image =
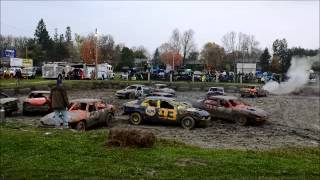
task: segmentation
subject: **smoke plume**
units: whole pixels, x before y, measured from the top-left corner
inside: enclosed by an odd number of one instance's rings
[[[291,61],[291,65],[288,70],[287,74],[288,80],[279,84],[278,82],[272,81],[267,82],[263,87],[263,88],[271,93],[276,94],[287,94],[292,92],[302,87],[309,82],[309,72],[313,63],[318,60],[319,60],[319,55],[316,56],[312,57],[305,57],[301,58],[297,57],[293,57]]]

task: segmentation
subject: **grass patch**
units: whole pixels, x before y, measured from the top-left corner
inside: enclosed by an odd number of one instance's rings
[[[102,129],[94,130],[82,133],[65,130],[35,128],[30,126],[11,123],[1,124],[1,137],[0,141],[1,153],[1,176],[5,179],[32,179],[47,178],[54,179],[73,178],[77,179],[100,178],[131,179],[244,179],[269,178],[318,179],[320,175],[319,167],[320,153],[320,148],[296,148],[278,149],[267,151],[216,150],[198,148],[174,141],[162,140],[157,141],[154,148],[147,149],[125,148],[112,148],[105,146],[107,135],[107,129]]]

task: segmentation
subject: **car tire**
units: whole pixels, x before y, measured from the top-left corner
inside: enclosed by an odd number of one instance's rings
[[[107,113],[106,117],[105,118],[105,125],[109,127],[110,127],[112,122],[114,118],[114,115],[111,113]]]
[[[247,118],[244,116],[240,116],[236,119],[236,123],[242,126],[245,126],[247,123]]]
[[[194,128],[195,124],[195,121],[192,117],[188,116],[186,117],[184,117],[181,121],[181,125],[184,129],[188,129],[189,130],[193,128]]]
[[[142,118],[140,113],[136,112],[135,112],[131,114],[130,117],[130,123],[134,125],[138,125],[142,123]]]
[[[86,125],[85,121],[81,121],[77,123],[76,128],[78,131],[86,131]]]

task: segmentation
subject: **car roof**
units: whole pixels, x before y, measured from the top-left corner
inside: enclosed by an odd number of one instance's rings
[[[225,89],[222,87],[210,87],[210,89],[213,88]]]
[[[148,96],[150,97],[146,97],[145,99],[156,100],[163,100],[172,101],[176,99],[168,97],[154,96]]]
[[[137,84],[132,84],[130,85],[128,86],[143,86],[145,85]]]
[[[50,94],[50,91],[33,91],[30,93],[39,93],[46,94]]]
[[[163,84],[158,83],[153,85],[157,86],[167,86],[167,84]]]
[[[219,95],[217,96],[210,96],[209,100],[211,98],[219,99],[230,100],[237,100],[238,98],[234,96],[223,96]]]
[[[80,99],[76,99],[69,101],[73,103],[79,102],[82,103],[87,103],[100,102],[103,100],[99,99],[94,99],[86,98],[82,98]]]

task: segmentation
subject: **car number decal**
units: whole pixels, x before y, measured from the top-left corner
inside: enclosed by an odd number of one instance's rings
[[[159,113],[159,117],[170,120],[176,120],[177,113],[176,110],[172,109],[167,109],[161,108],[163,109],[160,109]]]
[[[145,111],[146,115],[150,116],[154,116],[156,113],[156,108],[152,106],[147,106],[146,110]]]

